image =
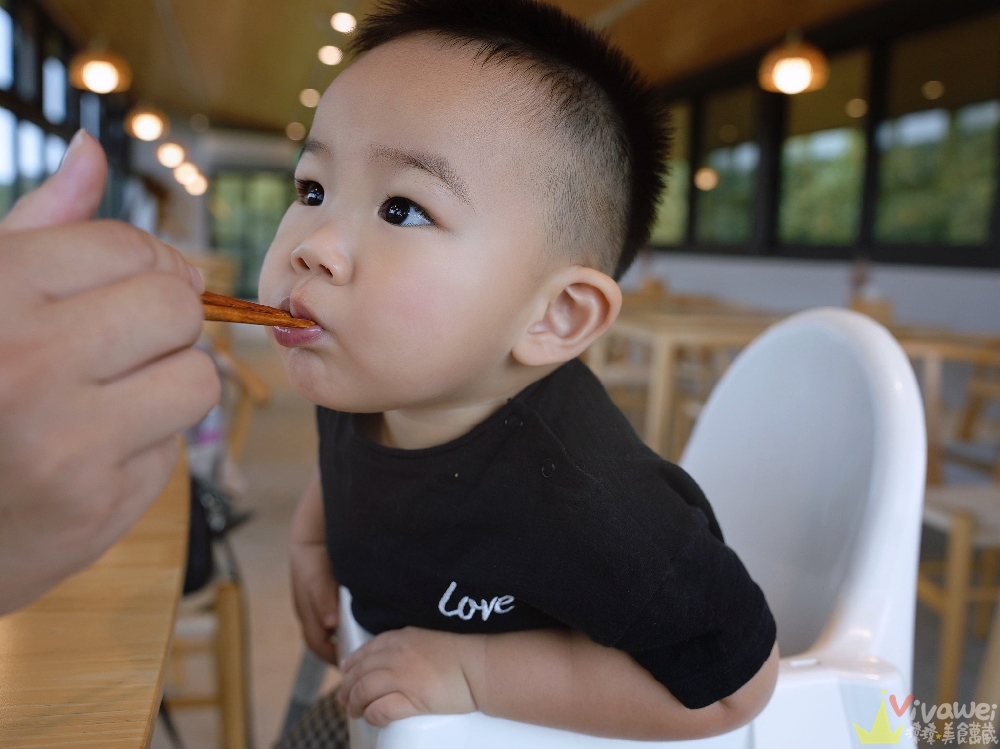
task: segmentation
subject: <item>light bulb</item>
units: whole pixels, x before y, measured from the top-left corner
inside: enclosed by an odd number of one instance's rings
[[[319,59],[323,64],[331,66],[339,64],[343,58],[343,53],[339,48],[333,45],[326,45],[321,47],[318,53]]]
[[[709,191],[718,186],[720,179],[717,171],[710,167],[702,167],[695,172],[694,179],[695,186],[700,190],[705,191]]]
[[[164,133],[164,122],[158,115],[148,112],[135,114],[131,119],[130,126],[133,135],[140,140],[149,142],[157,140]]]
[[[198,168],[193,164],[189,162],[184,162],[178,166],[173,170],[173,174],[176,181],[182,185],[186,186],[194,183],[200,175]]]
[[[345,12],[336,12],[331,18],[331,25],[334,30],[343,33],[350,33],[354,31],[357,24],[356,19],[352,14]]]
[[[183,163],[185,158],[185,152],[183,147],[175,143],[169,142],[161,145],[157,150],[157,158],[160,164],[165,167],[173,169]]]
[[[940,80],[929,80],[922,85],[921,90],[924,97],[929,100],[935,100],[942,97],[945,92],[945,86]]]
[[[91,60],[84,65],[81,71],[81,77],[87,89],[96,93],[103,94],[111,92],[118,86],[120,79],[119,72],[112,63],[104,60]]]
[[[300,92],[299,99],[302,105],[309,108],[313,108],[317,106],[321,97],[320,93],[316,89],[308,88]]]
[[[807,89],[812,81],[813,75],[813,67],[809,60],[803,57],[788,57],[775,62],[773,73],[774,85],[780,92],[791,95],[799,93]]]
[[[868,110],[867,102],[863,99],[859,98],[852,98],[845,104],[845,113],[852,118],[859,118],[864,116]]]
[[[199,173],[194,180],[188,184],[184,185],[186,191],[193,196],[200,196],[206,192],[208,185],[207,179]]]
[[[288,138],[294,141],[302,140],[306,135],[306,129],[304,125],[298,122],[291,122],[286,128],[286,134]]]

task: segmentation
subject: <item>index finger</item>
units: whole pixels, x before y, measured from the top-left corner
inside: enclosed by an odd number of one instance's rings
[[[178,251],[149,234],[122,222],[102,220],[7,234],[0,238],[0,277],[13,284],[13,293],[21,292],[51,300],[67,297],[85,290],[114,283],[141,273],[162,272],[173,274],[190,284],[199,292],[203,289],[199,276]]]

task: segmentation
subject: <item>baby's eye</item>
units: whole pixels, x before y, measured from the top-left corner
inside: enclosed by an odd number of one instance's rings
[[[318,183],[313,181],[296,179],[296,190],[300,201],[308,206],[318,206],[322,204],[324,197],[324,188]]]
[[[433,225],[433,221],[422,207],[407,198],[397,197],[389,197],[382,205],[379,210],[379,216],[388,223],[399,226],[418,226]]]

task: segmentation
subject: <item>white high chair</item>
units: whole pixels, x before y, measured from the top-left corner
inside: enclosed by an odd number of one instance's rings
[[[800,313],[772,327],[739,356],[707,401],[681,462],[707,493],[726,538],[765,593],[776,620],[781,659],[778,683],[769,705],[748,726],[712,738],[679,742],[636,742],[592,737],[478,714],[412,717],[377,730],[362,720],[351,721],[351,749],[648,749],[661,746],[677,749],[840,749],[862,746],[855,725],[868,732],[882,725],[901,748],[915,746],[905,732],[911,683],[916,580],[926,453],[922,406],[914,374],[901,348],[883,327],[864,316],[844,310],[824,309]],[[354,651],[368,636],[351,617],[349,593],[342,589],[341,653]],[[897,718],[896,704],[906,712]]]

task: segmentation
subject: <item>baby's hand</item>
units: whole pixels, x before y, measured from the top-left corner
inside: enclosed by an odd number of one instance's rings
[[[312,651],[333,665],[337,663],[337,650],[331,640],[339,619],[339,587],[333,576],[325,542],[322,497],[319,473],[317,469],[292,518],[290,556],[293,599],[296,612],[302,625],[304,638]]]
[[[481,664],[484,636],[455,634],[411,627],[389,631],[373,638],[349,656],[343,664],[344,679],[337,695],[352,718],[364,717],[372,725],[384,726],[396,720],[420,714],[448,714],[472,712],[477,709],[467,677],[467,669]]]
[[[339,587],[332,574],[328,555],[325,545],[300,543],[293,541],[291,551],[292,589],[295,609],[302,626],[304,639],[312,651],[331,664],[337,664],[337,650],[331,639],[335,633],[339,618]]]

